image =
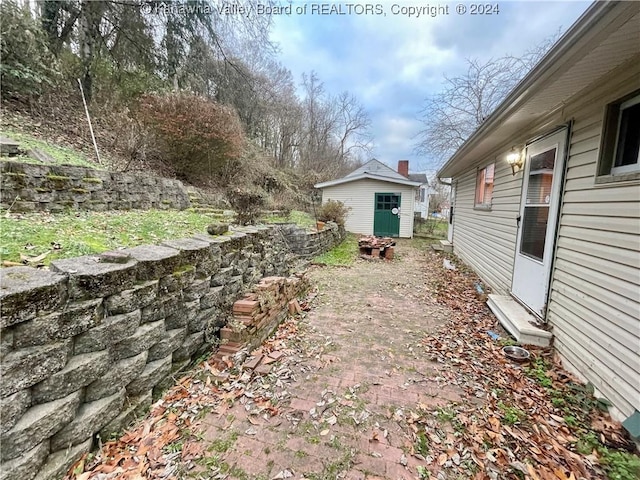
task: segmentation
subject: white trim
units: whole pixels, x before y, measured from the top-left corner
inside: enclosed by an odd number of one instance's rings
[[[640,103],[640,94],[626,101],[619,105],[616,133],[615,146],[613,153],[613,163],[615,164],[617,158],[620,138],[620,131],[623,113],[625,109],[627,109]],[[633,173],[640,170],[640,152],[639,150],[635,163],[619,166],[613,165],[610,171],[612,175],[617,175],[629,173]]]
[[[345,177],[338,179],[320,183],[314,185],[314,187],[319,189],[333,186],[365,179],[369,179],[382,181],[390,183],[398,184],[416,187],[418,187],[422,184],[419,182],[413,182],[409,180],[404,180],[380,175],[376,175],[368,173],[364,173],[359,175],[351,177]]]

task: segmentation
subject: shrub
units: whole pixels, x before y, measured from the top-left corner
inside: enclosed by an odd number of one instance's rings
[[[255,222],[258,218],[265,203],[265,195],[258,191],[250,191],[239,188],[228,190],[227,194],[227,198],[231,206],[236,213],[236,219],[239,224],[246,225]]]
[[[2,97],[23,100],[40,96],[47,87],[53,86],[58,77],[55,60],[48,48],[45,35],[37,22],[32,17],[28,6],[21,7],[14,1],[2,1],[0,5],[0,56],[2,60],[0,64],[0,82],[2,86]]]
[[[159,144],[162,160],[173,167],[177,176],[192,183],[205,183],[210,180],[223,176],[229,163],[234,163],[241,153],[244,145],[244,136],[238,115],[234,110],[201,96],[184,93],[175,93],[166,95],[149,95],[142,98],[139,108],[139,115],[143,124],[151,128],[156,134]]]
[[[331,221],[334,222],[340,226],[344,226],[349,212],[352,208],[345,206],[342,202],[334,200],[329,200],[321,206],[318,212],[318,220],[325,222]]]

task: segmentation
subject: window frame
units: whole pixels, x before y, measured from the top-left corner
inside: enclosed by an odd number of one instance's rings
[[[615,164],[618,154],[620,138],[620,130],[623,111],[628,108],[640,104],[640,89],[633,92],[617,100],[608,104],[605,109],[603,124],[603,129],[598,159],[598,163],[597,172],[595,180],[595,184],[637,180],[640,179],[640,152],[639,155],[639,160],[634,164],[620,166],[616,167]]]
[[[492,206],[493,193],[495,184],[495,162],[491,162],[481,167],[477,168],[476,173],[474,200],[474,209],[479,210],[491,210]],[[486,173],[488,168],[491,167],[493,172],[491,182],[491,189],[489,199],[486,198],[487,194],[486,187],[489,183],[485,181],[487,177]],[[479,197],[481,197],[481,201],[479,201]],[[482,178],[482,183],[479,182]]]

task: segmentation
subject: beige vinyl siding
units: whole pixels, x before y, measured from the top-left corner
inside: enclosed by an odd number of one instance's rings
[[[519,209],[522,174],[512,175],[511,169],[500,154],[495,159],[495,175],[491,211],[474,209],[476,180],[476,169],[469,170],[457,179],[454,207],[454,221],[453,238],[454,252],[470,265],[495,292],[505,294],[510,290],[517,229],[516,219]],[[491,162],[487,161],[477,163],[482,167]]]
[[[625,183],[595,184],[595,179],[605,106],[640,87],[640,73],[637,66],[616,75],[594,89],[591,98],[585,98],[566,108],[574,121],[570,142],[564,194],[560,217],[556,255],[547,317],[553,328],[556,348],[566,365],[581,377],[591,382],[600,393],[615,404],[617,416],[624,418],[640,407],[640,188],[639,182]]]
[[[337,200],[343,202],[346,206],[351,207],[345,226],[347,230],[354,233],[371,235],[373,233],[375,193],[401,193],[400,237],[411,238],[413,234],[413,217],[415,197],[415,187],[369,179],[360,180],[323,188],[323,203],[329,200]]]

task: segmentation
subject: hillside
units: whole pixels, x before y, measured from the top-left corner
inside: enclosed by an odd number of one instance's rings
[[[79,152],[81,161],[114,171],[138,171],[153,172],[210,190],[225,192],[249,191],[266,208],[288,209],[306,203],[314,183],[347,173],[366,157],[370,143],[368,114],[353,94],[328,95],[315,71],[305,75],[298,81],[275,59],[275,46],[269,39],[270,17],[231,17],[222,24],[210,15],[200,15],[198,9],[207,2],[193,2],[194,8],[149,13],[143,1],[121,2],[44,2],[32,8],[25,2],[10,0],[0,4],[2,72],[2,132],[30,142],[42,141]],[[96,159],[84,105],[85,101],[93,126],[101,160]],[[63,152],[55,152],[57,160],[78,161]],[[249,42],[257,46],[252,50],[240,47]]]

